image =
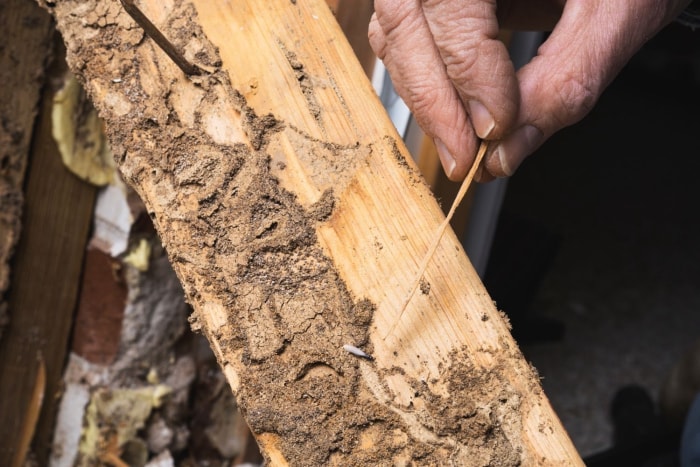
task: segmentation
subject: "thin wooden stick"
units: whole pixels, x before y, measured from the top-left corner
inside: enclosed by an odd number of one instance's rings
[[[12,464],[13,467],[20,467],[25,465],[26,456],[34,436],[45,394],[46,388],[46,367],[41,351],[37,356],[38,363],[33,390],[21,429],[21,434]]]
[[[384,340],[391,335],[404,313],[420,285],[421,280],[425,271],[437,248],[443,235],[455,212],[465,195],[479,167],[488,148],[488,141],[482,141],[473,164],[467,176],[462,183],[449,211],[445,219],[439,227],[421,263],[409,293],[401,308],[398,316],[388,333],[384,336]]]
[[[127,13],[141,26],[144,31],[173,61],[187,76],[202,75],[202,70],[198,67],[187,60],[184,56],[160,31],[136,5],[133,0],[120,0],[122,5]]]

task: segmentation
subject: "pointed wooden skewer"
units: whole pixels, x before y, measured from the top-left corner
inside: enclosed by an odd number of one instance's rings
[[[425,271],[437,248],[443,235],[455,212],[465,195],[479,167],[488,148],[488,141],[482,141],[473,164],[470,170],[461,185],[459,190],[445,219],[437,230],[433,239],[420,265],[409,293],[402,306],[398,316],[389,330],[390,331],[383,337],[384,341],[388,336],[392,334],[420,285],[421,280]]]
[[[127,13],[141,26],[144,31],[173,61],[186,75],[190,76],[201,75],[202,71],[201,69],[187,60],[182,52],[178,50],[135,4],[133,0],[119,0]]]

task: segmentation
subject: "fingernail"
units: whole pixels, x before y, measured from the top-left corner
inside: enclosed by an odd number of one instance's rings
[[[444,144],[439,138],[434,138],[434,142],[440,159],[442,164],[445,169],[446,174],[450,179],[456,167],[456,161],[450,152]]]
[[[469,115],[477,135],[482,139],[487,138],[494,128],[495,126],[495,121],[489,112],[480,102],[473,100],[467,102],[469,113]]]
[[[498,145],[494,151],[494,155],[500,163],[502,169],[506,176],[512,175],[524,159],[538,148],[543,141],[543,133],[535,127],[530,125],[525,125],[515,131]]]

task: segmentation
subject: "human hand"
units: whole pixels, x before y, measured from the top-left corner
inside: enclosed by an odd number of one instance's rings
[[[493,140],[477,179],[483,181],[512,174],[522,161],[555,132],[580,120],[589,112],[603,91],[636,51],[659,30],[680,13],[690,0],[414,0],[375,0],[375,13],[369,27],[370,44],[390,73],[395,87],[425,132],[434,139],[445,172],[451,180],[462,180],[473,162],[479,142],[477,138]],[[543,30],[554,29],[533,60],[516,73],[505,46],[497,39],[500,26],[512,29]]]

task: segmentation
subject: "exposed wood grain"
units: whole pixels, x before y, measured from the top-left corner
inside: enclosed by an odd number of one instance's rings
[[[0,426],[0,459],[12,459],[31,396],[37,372],[37,351],[43,354],[46,368],[46,394],[39,419],[32,448],[41,464],[46,460],[49,451],[57,400],[60,393],[60,382],[68,344],[68,338],[78,294],[78,287],[96,189],[70,173],[63,165],[51,133],[51,106],[52,92],[46,91],[43,96],[39,120],[34,134],[27,177],[24,228],[13,263],[13,284],[8,297],[9,309],[12,317],[0,346],[0,412],[4,421]]]
[[[446,233],[425,273],[426,284],[387,339],[422,258],[444,216],[407,153],[326,4],[320,0],[140,2],[145,13],[198,66],[211,73],[187,78],[119,9],[119,1],[62,0],[52,8],[67,44],[69,64],[82,78],[104,119],[123,175],[142,196],[195,311],[194,326],[206,333],[264,455],[272,465],[376,465],[382,463],[456,465],[582,465],[542,391],[536,375],[525,361],[451,230]],[[348,343],[372,355],[375,360],[360,359],[342,349]]]
[[[440,244],[443,236],[467,192],[481,163],[488,148],[488,141],[482,141],[479,148],[473,164],[464,180],[463,180],[450,208],[447,213],[446,217],[438,227],[428,248],[421,261],[412,283],[409,293],[399,309],[398,317],[395,322],[389,329],[384,338],[390,336],[406,310],[418,289],[424,280],[423,276],[437,248]]]
[[[455,198],[460,186],[458,182],[450,181],[445,174],[439,159],[434,143],[430,137],[424,136],[420,147],[417,164],[421,173],[430,187],[432,192],[441,205],[443,212],[447,213],[448,209]],[[450,223],[453,230],[458,238],[464,238],[464,234],[466,230],[469,216],[473,201],[474,187],[467,194],[464,201],[459,205],[455,214]]]
[[[368,27],[371,16],[374,10],[372,0],[342,0],[337,2],[334,9],[337,20],[361,65],[366,75],[371,77],[376,57],[369,43],[368,34]]]
[[[51,24],[50,17],[31,0],[7,0],[0,3],[0,27],[3,37],[0,47],[0,255],[0,341],[8,318],[5,295],[10,285],[10,260],[20,235],[23,198],[22,187],[24,180],[32,132],[44,75],[45,63],[50,51]]]

